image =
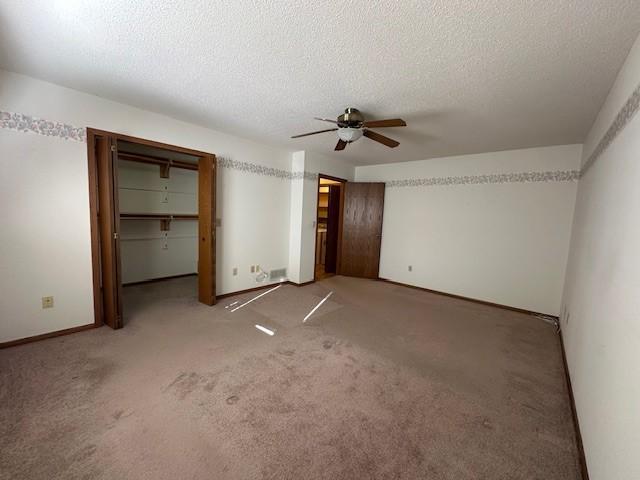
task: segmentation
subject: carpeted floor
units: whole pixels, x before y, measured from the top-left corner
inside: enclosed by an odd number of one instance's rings
[[[126,327],[118,331],[102,328],[0,351],[0,479],[297,479],[488,479],[580,479],[578,460],[558,338],[552,326],[530,316],[374,281],[335,277],[304,287],[285,285],[234,312],[226,305],[251,299],[260,292],[224,299],[213,308],[196,303],[194,277],[125,288]],[[333,294],[304,325],[301,320],[331,290]],[[276,332],[272,337],[255,328],[256,323]]]

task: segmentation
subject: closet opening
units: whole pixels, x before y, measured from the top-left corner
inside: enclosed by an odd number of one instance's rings
[[[341,236],[342,238],[342,215],[344,200],[344,187],[346,180],[321,174],[318,178],[316,234],[315,263],[315,271],[314,280],[320,280],[335,275],[339,270]]]
[[[130,317],[153,302],[168,298],[192,298],[208,305],[215,305],[215,156],[208,153],[88,128],[89,175],[94,289],[95,322],[117,328],[124,326]]]

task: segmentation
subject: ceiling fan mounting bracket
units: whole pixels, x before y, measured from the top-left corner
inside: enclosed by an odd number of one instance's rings
[[[364,117],[358,109],[349,107],[345,109],[345,113],[337,117],[338,126],[342,127],[355,128],[361,128],[364,122]]]

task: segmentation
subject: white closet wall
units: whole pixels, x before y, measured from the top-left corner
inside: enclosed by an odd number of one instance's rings
[[[123,284],[184,274],[197,273],[198,246],[197,237],[198,220],[171,220],[169,231],[161,231],[160,220],[143,220],[121,219],[121,248],[122,280]],[[159,166],[120,160],[118,168],[119,209],[121,213],[152,214],[197,214],[197,171],[171,167],[169,178],[161,178]]]

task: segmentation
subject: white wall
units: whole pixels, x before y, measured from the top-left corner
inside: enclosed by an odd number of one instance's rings
[[[304,186],[306,182],[302,178],[291,180],[290,191],[290,209],[289,253],[288,276],[290,281],[297,283],[301,283],[301,263],[302,241],[302,231],[304,195]],[[299,151],[292,154],[292,171],[300,175],[304,174],[305,160],[305,151]]]
[[[89,220],[86,145],[82,143],[59,140],[0,129],[0,342],[12,340],[91,323],[93,322],[93,302]],[[54,296],[54,309],[41,309],[42,296]]]
[[[290,261],[290,279],[298,284],[314,280],[317,207],[318,179],[305,177],[292,181],[292,215],[291,232],[293,261]],[[296,152],[294,171],[305,171],[316,174],[323,174],[347,180],[354,180],[355,168],[345,161],[324,156],[313,152],[306,151],[304,152]]]
[[[164,231],[160,229],[161,220],[131,219],[123,219],[120,226],[120,243],[122,278],[124,284],[179,275],[197,273],[198,253],[198,219],[173,220],[169,226],[169,230]],[[198,171],[171,167],[168,178],[161,178],[159,166],[128,161],[120,160],[118,166],[119,209],[121,213],[150,214],[197,214]]]
[[[553,171],[569,171],[579,168],[581,145],[568,145],[453,157],[356,168],[356,181],[382,181],[450,177],[462,184],[452,185],[386,186],[380,272],[383,278],[421,287],[552,315],[559,315],[577,181],[514,182],[507,179],[502,183],[476,184],[465,176]]]
[[[92,323],[93,312],[86,143],[12,129],[0,128],[0,275],[0,342],[12,340]],[[288,151],[242,139],[13,73],[0,70],[0,111],[13,112],[80,127],[92,127],[209,152],[226,159],[290,171],[292,155]],[[217,293],[221,294],[257,286],[255,276],[249,273],[250,264],[258,264],[267,269],[288,267],[289,245],[290,180],[266,173],[252,173],[241,165],[234,168],[219,168],[217,187],[217,215],[223,222],[217,233]],[[41,296],[54,295],[55,308],[41,309]],[[232,276],[232,267],[239,267],[238,276]]]
[[[640,114],[636,114],[584,174],[579,184],[563,303],[565,308],[561,319],[562,330],[588,468],[591,480],[626,480],[640,478],[640,333],[640,177]],[[587,160],[634,91],[640,101],[640,37],[633,48],[587,138],[583,159]]]

